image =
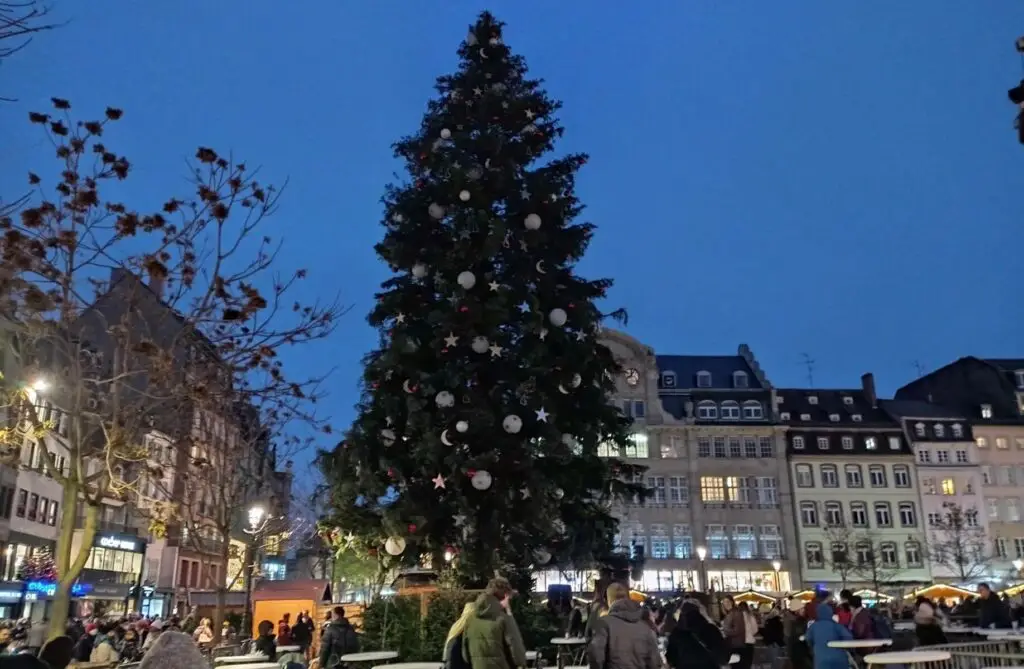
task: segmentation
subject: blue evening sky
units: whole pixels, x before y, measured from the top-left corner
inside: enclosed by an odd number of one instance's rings
[[[662,353],[733,353],[741,341],[749,344],[776,386],[805,385],[802,352],[814,358],[817,386],[856,386],[862,372],[873,370],[884,393],[913,378],[915,360],[929,370],[963,355],[1023,356],[1021,294],[1024,149],[1016,141],[1006,90],[1023,76],[1013,41],[1024,32],[1024,3],[1014,0],[803,0],[701,0],[625,3],[608,0],[515,0],[489,5],[507,24],[506,39],[564,104],[565,149],[590,152],[578,190],[599,230],[580,271],[616,279],[607,306],[629,309],[629,332]],[[287,240],[283,263],[310,268],[310,291],[339,292],[353,307],[329,345],[289,356],[298,371],[337,366],[330,389],[337,424],[351,420],[361,357],[377,340],[364,319],[386,270],[370,248],[381,237],[379,198],[396,167],[389,144],[417,127],[435,77],[455,68],[457,46],[483,2],[360,0],[131,2],[127,0],[57,0],[57,15],[69,25],[41,37],[0,69],[0,92],[20,100],[0,107],[1,182],[7,190],[50,149],[23,123],[28,108],[44,109],[51,95],[67,97],[81,115],[115,104],[126,114],[108,141],[135,161],[127,198],[138,208],[152,208],[183,187],[184,162],[198,144],[209,145],[263,165],[267,178],[292,180],[275,225]]]

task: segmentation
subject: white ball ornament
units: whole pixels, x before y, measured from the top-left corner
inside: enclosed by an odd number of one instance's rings
[[[481,491],[489,489],[491,487],[493,480],[489,472],[485,470],[479,470],[474,473],[471,479],[471,483],[474,488]]]
[[[462,288],[468,290],[474,287],[476,283],[476,277],[471,271],[463,271],[457,276],[457,281]]]
[[[579,373],[573,375],[572,379],[571,384],[573,388],[579,388],[582,382],[582,377]]]
[[[385,549],[387,553],[393,556],[397,556],[402,554],[406,547],[406,543],[404,539],[400,537],[389,537],[385,543]]]
[[[455,400],[454,396],[450,391],[442,390],[435,397],[435,401],[438,407],[447,408],[454,406]]]
[[[380,431],[381,442],[386,446],[390,446],[394,444],[396,440],[396,434],[392,429],[388,428]]]
[[[548,563],[551,559],[551,553],[543,548],[540,548],[534,551],[534,557],[537,563],[543,565]]]
[[[446,140],[450,139],[452,135],[451,131],[447,128],[445,128],[440,131],[440,137],[445,140]]]
[[[460,433],[464,433],[468,431],[469,427],[469,423],[463,420],[456,423],[456,431]]]
[[[470,200],[471,196],[470,192],[467,190],[463,190],[459,192],[459,197],[462,202],[467,202]]]
[[[425,264],[421,263],[417,263],[413,265],[411,272],[413,277],[419,279],[424,278],[427,274],[427,268]]]
[[[431,217],[438,220],[442,219],[445,215],[445,211],[444,207],[437,203],[431,203],[428,208],[428,212]]]
[[[520,432],[523,424],[521,418],[513,413],[505,417],[502,424],[503,428],[507,433],[516,434]]]
[[[540,216],[534,213],[530,213],[532,214],[527,215],[524,221],[525,229],[532,230],[538,230],[541,226],[541,220]]]
[[[479,167],[473,167],[468,170],[467,174],[467,178],[472,181],[479,180],[483,175],[483,170]]]
[[[560,327],[565,325],[567,321],[567,315],[566,311],[560,308],[555,308],[549,312],[549,322],[556,327]]]
[[[476,336],[472,342],[471,347],[474,352],[480,354],[487,353],[489,349],[489,342],[487,338],[482,336]]]

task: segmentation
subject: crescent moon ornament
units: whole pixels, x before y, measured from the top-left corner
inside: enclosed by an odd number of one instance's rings
[[[559,384],[558,389],[560,393],[565,394],[569,394],[569,393],[564,387],[562,384]]]
[[[414,390],[410,387],[408,378],[403,383],[403,389],[405,392],[410,394],[414,392]]]
[[[454,444],[448,440],[447,434],[448,430],[446,429],[441,432],[441,441],[444,445],[449,446],[453,446]]]
[[[479,54],[482,60],[483,59],[487,59],[489,57],[488,56],[485,49],[484,48],[480,48],[479,50]]]
[[[546,274],[546,272],[543,267],[543,265],[545,261],[543,260],[538,260],[535,266],[536,271],[540,274]]]

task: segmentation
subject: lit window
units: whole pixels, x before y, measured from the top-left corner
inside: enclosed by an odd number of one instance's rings
[[[901,442],[900,437],[896,436],[890,436],[888,439],[890,450],[900,450],[901,446]]]
[[[964,434],[963,433],[963,427],[960,423],[956,423],[952,425],[952,434],[954,438],[963,438]]]
[[[989,419],[993,417],[992,405],[988,404],[982,404],[980,408],[981,418]]]
[[[946,478],[941,480],[941,486],[942,494],[946,496],[954,496],[956,493],[956,489],[954,480],[950,478]]]
[[[817,445],[819,449],[824,450],[829,450],[829,438],[826,436],[819,436],[817,439]]]
[[[648,437],[646,433],[635,433],[630,436],[629,441],[625,449],[625,457],[629,458],[644,459],[649,458]]]
[[[976,437],[976,446],[979,448],[987,448],[988,444],[986,437]]]
[[[1008,439],[1005,437],[997,437],[995,440],[995,445],[997,449],[1002,450],[1007,450],[1009,446],[1008,443]]]
[[[866,436],[865,439],[865,448],[868,450],[877,450],[877,439],[873,436]]]
[[[933,426],[933,430],[936,437],[941,439],[945,436],[944,433],[945,427],[941,424],[938,423]]]
[[[725,501],[725,482],[723,477],[701,477],[700,481],[701,485],[701,498],[704,503],[720,503]]]

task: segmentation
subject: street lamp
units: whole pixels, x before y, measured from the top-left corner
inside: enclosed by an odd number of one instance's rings
[[[444,551],[443,557],[446,563],[450,563],[454,558],[454,554],[449,548]]]
[[[248,520],[251,532],[255,532],[265,516],[265,511],[263,507],[259,505],[255,505],[248,510]]]
[[[49,387],[49,383],[46,379],[42,377],[38,377],[32,382],[30,386],[35,392],[40,393],[45,392]]]
[[[698,557],[700,561],[701,575],[701,587],[706,590],[708,589],[706,566],[705,560],[707,556],[707,548],[702,545],[696,548]]]
[[[1018,574],[1024,568],[1024,560],[1018,558],[1018,559],[1013,560],[1012,564]]]
[[[253,615],[251,598],[253,586],[253,580],[259,559],[258,547],[261,535],[270,519],[262,505],[255,504],[247,510],[249,528],[245,531],[253,538],[246,544],[244,560],[244,571],[246,599],[245,604],[245,615],[242,628],[248,633],[252,633]]]
[[[776,559],[771,562],[775,575],[775,588],[776,592],[781,592],[780,575],[779,573],[782,566],[780,560]]]

